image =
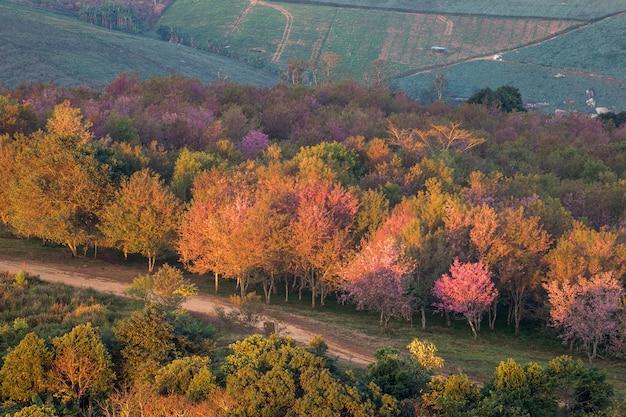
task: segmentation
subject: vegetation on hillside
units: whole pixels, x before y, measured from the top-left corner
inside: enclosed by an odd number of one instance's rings
[[[119,406],[150,395],[195,409],[194,401],[235,415],[283,414],[310,415],[318,407],[350,415],[394,415],[406,407],[424,415],[481,415],[499,409],[552,416],[557,408],[582,415],[607,408],[611,391],[600,372],[569,358],[558,358],[546,366],[505,364],[501,375],[519,374],[524,394],[513,394],[497,371],[493,383],[480,390],[461,375],[431,380],[421,396],[379,376],[362,379],[338,373],[321,357],[282,338],[253,338],[235,343],[225,361],[213,368],[205,343],[175,329],[181,322],[170,318],[182,297],[196,291],[173,269],[151,275],[158,259],[180,259],[188,271],[210,275],[216,289],[224,279],[235,282],[241,300],[258,290],[269,304],[280,285],[286,298],[306,298],[314,309],[324,309],[330,298],[377,313],[383,328],[418,313],[423,328],[428,328],[430,312],[438,310],[449,319],[466,320],[474,337],[509,326],[516,335],[531,328],[561,339],[591,363],[600,355],[618,358],[626,356],[626,318],[623,306],[626,248],[624,229],[626,198],[626,133],[617,116],[606,123],[577,114],[559,118],[507,108],[501,100],[455,107],[440,103],[424,106],[380,86],[366,88],[352,81],[311,88],[282,84],[266,89],[221,82],[206,85],[178,76],[144,80],[124,73],[103,90],[35,84],[0,91],[0,219],[13,234],[65,245],[74,257],[91,255],[103,247],[146,256],[149,276],[137,278],[133,291],[145,300],[164,304],[167,308],[149,307],[113,324],[103,339],[83,321],[44,343],[29,337],[28,344],[41,347],[40,368],[56,382],[34,381],[27,387],[57,394],[49,404],[81,410],[102,394]],[[427,381],[428,372],[414,364],[403,366],[393,351],[379,355],[385,369],[398,369],[398,380]],[[64,376],[80,356],[89,359],[84,368],[101,372],[88,390],[74,377]],[[8,333],[33,326],[17,316],[5,326]],[[29,286],[26,279],[2,287],[8,294]],[[180,369],[190,378],[173,386],[170,376]],[[90,352],[89,356],[69,348],[76,344]],[[114,373],[120,386],[111,398]],[[6,346],[16,347],[22,337],[15,336]],[[252,386],[245,381],[275,381]],[[465,394],[449,402],[452,392]],[[270,390],[260,400],[260,388]],[[407,367],[417,374],[401,374]]]

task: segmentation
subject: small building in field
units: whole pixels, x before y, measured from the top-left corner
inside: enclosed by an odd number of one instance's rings
[[[431,50],[433,53],[442,54],[446,52],[447,52],[447,48],[438,46],[433,46],[432,45]]]

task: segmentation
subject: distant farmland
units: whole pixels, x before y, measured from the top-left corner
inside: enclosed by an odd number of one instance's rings
[[[195,45],[212,46],[220,52],[272,68],[285,68],[288,60],[297,58],[312,63],[321,55],[330,51],[340,56],[336,76],[360,79],[373,60],[384,60],[386,67],[386,76],[390,79],[423,69],[461,61],[471,58],[515,48],[542,40],[581,24],[578,20],[502,17],[483,15],[453,15],[412,13],[369,8],[343,7],[309,4],[260,1],[249,3],[239,0],[208,0],[202,3],[195,0],[177,0],[166,12],[156,25],[184,31],[187,39]],[[431,46],[440,46],[448,49],[446,54],[432,54]],[[287,26],[289,30],[285,38]]]
[[[518,87],[527,101],[545,103],[541,108],[550,112],[556,109],[571,110],[593,113],[594,109],[586,105],[586,89],[594,89],[596,105],[600,107],[606,107],[616,112],[626,109],[626,14],[620,14],[564,35],[539,45],[504,54],[502,63],[491,60],[464,63],[441,69],[449,80],[449,94],[459,97],[468,97],[478,90],[487,86],[495,88],[501,85],[509,84]],[[410,96],[417,97],[432,84],[433,75],[429,73],[422,73],[417,75],[396,80],[393,86],[406,90]],[[555,77],[558,73],[564,76]]]
[[[534,17],[554,19],[592,20],[613,14],[625,10],[624,0],[484,0],[464,0],[460,1],[448,0],[388,0],[384,1],[376,0],[281,0],[282,2],[291,3],[326,5],[330,5],[342,7],[365,8],[381,10],[388,10],[418,13],[455,15],[453,14],[494,16],[507,17]]]

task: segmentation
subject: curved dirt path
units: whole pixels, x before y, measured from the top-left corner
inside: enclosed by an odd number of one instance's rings
[[[285,8],[281,6],[268,3],[264,1],[258,1],[258,4],[266,6],[277,10],[286,17],[286,21],[282,38],[279,43],[277,49],[272,58],[272,62],[279,62],[282,55],[289,39],[292,30],[293,24],[293,15]]]
[[[16,273],[21,270],[30,274],[38,276],[43,281],[54,283],[60,283],[79,288],[91,288],[97,291],[121,296],[126,286],[131,283],[133,278],[139,274],[145,274],[145,270],[139,270],[116,265],[101,264],[96,267],[86,260],[83,264],[76,260],[63,264],[58,263],[50,264],[29,260],[20,260],[8,259],[0,257],[0,271],[6,271]],[[363,366],[373,362],[375,358],[371,355],[377,347],[372,339],[365,335],[343,329],[336,329],[331,325],[327,325],[310,318],[284,313],[267,315],[264,320],[275,322],[280,334],[291,337],[299,344],[306,344],[316,335],[322,336],[329,347],[328,356],[356,365]],[[189,311],[216,318],[215,307],[221,307],[227,312],[232,310],[232,306],[221,298],[205,294],[190,297],[183,306]]]

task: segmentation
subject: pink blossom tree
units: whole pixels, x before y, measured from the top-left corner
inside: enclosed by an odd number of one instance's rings
[[[623,288],[611,272],[604,272],[594,275],[590,279],[580,278],[573,282],[550,281],[544,284],[551,307],[550,314],[553,326],[561,330],[561,338],[566,342],[579,342],[586,351],[591,365],[597,355],[598,347],[616,333],[620,324],[618,313],[621,309],[620,300],[624,293]]]
[[[489,308],[494,299],[498,294],[487,267],[481,262],[473,263],[462,263],[456,258],[450,269],[450,274],[445,274],[434,283],[433,294],[440,300],[433,304],[439,311],[443,310],[461,314],[467,321],[476,339],[479,326],[482,316]]]
[[[342,301],[352,301],[356,303],[358,309],[365,309],[380,312],[380,323],[387,331],[390,318],[409,319],[411,312],[411,298],[408,291],[410,275],[414,266],[404,254],[404,249],[393,239],[389,238],[385,240],[370,242],[359,252],[343,271],[343,277],[346,281],[343,287],[345,294]]]

